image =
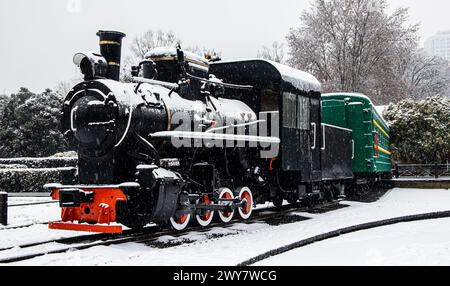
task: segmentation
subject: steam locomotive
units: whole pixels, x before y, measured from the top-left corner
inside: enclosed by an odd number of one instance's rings
[[[290,203],[301,202],[309,205],[346,196],[357,188],[378,179],[384,171],[378,172],[373,168],[354,174],[355,149],[373,150],[356,158],[367,165],[371,164],[366,157],[375,155],[376,146],[355,146],[355,137],[359,138],[349,126],[322,122],[323,112],[334,112],[333,108],[322,108],[321,85],[312,75],[274,62],[264,60],[222,61],[210,60],[185,51],[180,48],[158,48],[148,52],[138,66],[132,67],[132,82],[119,82],[123,33],[112,31],[99,31],[100,53],[77,53],[73,60],[84,76],[84,81],[74,86],[64,101],[62,127],[66,139],[79,156],[77,184],[50,184],[46,187],[60,204],[62,222],[49,223],[50,229],[59,229],[111,233],[121,233],[123,225],[132,228],[141,228],[151,222],[179,230],[185,229],[192,220],[203,226],[209,226],[216,212],[223,223],[230,222],[237,213],[242,219],[249,219],[256,204],[271,202],[280,207],[286,199]],[[347,94],[343,99],[333,98],[335,103],[341,102],[345,111],[345,106],[352,106]],[[368,130],[369,136],[374,136],[373,130]]]

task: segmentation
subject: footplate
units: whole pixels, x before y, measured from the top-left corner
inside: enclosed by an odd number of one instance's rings
[[[121,226],[109,225],[100,225],[78,224],[72,223],[56,222],[52,222],[48,224],[49,229],[61,230],[80,231],[97,233],[120,234],[123,232],[122,228]]]

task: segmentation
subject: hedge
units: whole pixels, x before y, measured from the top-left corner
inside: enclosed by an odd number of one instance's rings
[[[30,169],[35,168],[41,168],[39,169],[48,168],[76,167],[78,161],[78,157],[50,157],[48,158],[16,158],[0,159],[0,165],[21,165],[25,166]]]
[[[0,169],[26,169],[29,168],[25,165],[13,164],[0,164]]]
[[[77,168],[71,167],[64,167],[62,168],[51,168],[29,169],[0,169],[0,191],[11,192],[41,192],[48,191],[43,188],[44,184],[54,183],[71,184],[75,182]]]

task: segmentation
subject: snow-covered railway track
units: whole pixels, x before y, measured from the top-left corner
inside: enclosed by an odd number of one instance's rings
[[[61,247],[45,251],[32,251],[19,255],[0,258],[0,264],[10,263],[28,260],[33,258],[50,254],[57,254],[75,250],[81,250],[97,246],[107,246],[121,244],[130,242],[139,243],[145,243],[150,244],[157,241],[161,236],[170,236],[174,238],[180,237],[192,232],[206,232],[215,227],[225,226],[220,222],[210,224],[208,227],[201,227],[199,226],[191,227],[183,231],[161,230],[156,226],[152,226],[148,227],[143,230],[129,230],[120,235],[102,234],[95,234],[51,240],[33,243],[0,249],[0,256],[2,251],[9,251],[13,249],[27,249],[36,248],[43,245],[50,244],[62,244]],[[297,205],[290,205],[282,207],[281,209],[272,207],[259,209],[255,210],[252,218],[246,221],[242,221],[237,218],[229,223],[235,223],[237,222],[249,224],[270,220],[278,220],[281,225],[290,222],[284,222],[281,218],[293,212],[323,211],[328,211],[332,209],[341,207],[338,202],[332,202],[319,205],[313,208],[305,207],[300,207]]]
[[[9,208],[14,207],[21,207],[30,206],[39,205],[52,204],[56,204],[60,202],[56,201],[48,201],[46,202],[39,202],[27,203],[13,204],[9,204],[8,206]]]
[[[252,258],[246,260],[238,264],[238,266],[250,266],[274,256],[280,255],[293,250],[309,245],[326,240],[338,237],[342,235],[358,232],[360,231],[378,228],[397,224],[404,223],[429,220],[446,218],[450,218],[450,211],[441,211],[439,212],[434,212],[412,215],[398,217],[381,220],[350,226],[325,233],[298,241],[285,246],[268,251]]]
[[[0,231],[8,230],[12,230],[26,228],[38,225],[49,225],[47,224],[51,222],[41,222],[37,223],[31,223],[22,225],[8,226],[0,228]],[[4,250],[5,249],[0,249],[0,251]]]
[[[7,251],[16,248],[21,249],[25,249],[47,244],[52,243],[57,243],[70,245],[74,245],[80,243],[93,241],[94,242],[105,241],[111,239],[118,239],[127,237],[131,237],[135,235],[141,235],[145,233],[152,233],[159,229],[155,226],[149,226],[142,230],[126,230],[120,235],[97,233],[99,234],[87,234],[85,235],[68,237],[57,239],[48,240],[30,243],[2,248],[0,248],[0,255],[2,251]],[[49,223],[38,223],[43,225],[47,225]],[[18,226],[17,228],[22,228],[28,226]],[[2,259],[0,257],[0,263],[2,263]],[[32,226],[37,224],[33,224]]]

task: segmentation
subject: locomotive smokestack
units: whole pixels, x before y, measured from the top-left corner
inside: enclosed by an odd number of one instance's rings
[[[121,50],[122,40],[126,35],[123,33],[115,31],[104,31],[100,30],[97,34],[100,39],[100,50],[101,54],[106,60],[108,64],[108,69],[106,77],[113,80],[119,81],[120,75],[121,54]]]

